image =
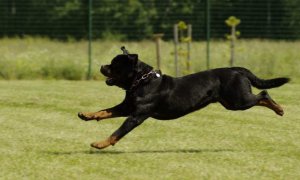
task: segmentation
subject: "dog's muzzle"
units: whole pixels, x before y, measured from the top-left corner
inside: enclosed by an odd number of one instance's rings
[[[111,76],[111,72],[109,66],[110,65],[104,65],[100,67],[100,72],[107,78],[106,80],[106,84],[110,86],[114,85],[115,81],[114,80]]]

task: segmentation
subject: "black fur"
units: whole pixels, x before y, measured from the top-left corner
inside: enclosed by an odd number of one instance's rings
[[[260,79],[257,77],[247,69],[239,67],[233,67],[232,69],[237,71],[239,72],[248,78],[253,86],[259,89],[266,89],[278,87],[288,82],[289,82],[290,79],[288,78],[278,78],[267,80]]]
[[[145,120],[150,117],[161,120],[166,120],[175,119],[202,108],[211,103],[220,102],[226,109],[233,110],[244,110],[256,105],[265,105],[260,101],[273,102],[277,105],[270,97],[266,91],[263,91],[257,95],[252,94],[251,89],[251,85],[260,89],[274,88],[282,85],[288,82],[289,78],[279,78],[267,80],[263,80],[257,77],[247,69],[239,67],[213,69],[181,77],[176,78],[166,75],[158,75],[154,73],[149,75],[146,79],[142,79],[136,87],[132,89],[132,85],[145,74],[153,70],[152,67],[138,60],[138,55],[134,54],[117,55],[112,61],[110,65],[101,66],[101,73],[107,77],[106,83],[111,86],[115,85],[126,90],[126,96],[122,103],[114,107],[104,110],[113,113],[114,117],[128,117],[122,126],[111,136],[118,140],[140,124]],[[93,118],[85,116],[83,112],[78,116],[85,120],[98,119],[96,120],[104,119],[101,117]],[[283,115],[283,111],[278,110],[278,114]],[[104,148],[99,144],[97,148]]]

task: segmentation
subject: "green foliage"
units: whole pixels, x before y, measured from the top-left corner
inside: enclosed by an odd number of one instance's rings
[[[127,37],[125,34],[115,33],[111,32],[113,31],[104,31],[100,36],[102,40],[107,41],[124,41],[128,38]]]
[[[186,43],[191,42],[192,38],[193,37],[189,37],[188,30],[188,26],[184,21],[180,21],[177,23],[178,31],[179,31],[178,36],[179,42]]]
[[[185,179],[189,180],[198,179],[298,179],[300,175],[300,156],[299,152],[300,142],[299,106],[300,96],[300,84],[289,84],[269,91],[271,95],[285,110],[285,115],[280,117],[270,110],[264,107],[255,107],[245,111],[228,111],[220,105],[214,104],[176,120],[166,122],[149,119],[126,136],[114,146],[103,150],[96,150],[89,147],[90,143],[105,139],[122,124],[124,118],[109,119],[98,122],[94,121],[86,122],[78,119],[77,111],[95,111],[115,105],[123,99],[124,93],[121,89],[106,86],[104,82],[90,81],[0,81],[0,129],[1,133],[0,140],[0,157],[1,179],[46,179],[50,180],[67,179],[120,179],[124,180],[141,179],[146,180]]]
[[[187,29],[187,25],[184,21],[180,21],[176,24],[178,25],[178,29],[181,31],[182,30],[186,30]]]
[[[185,0],[170,0],[166,1],[160,0],[129,0],[125,1],[117,0],[98,0],[93,2],[93,37],[96,39],[110,39],[111,37],[106,38],[107,32],[118,35],[127,40],[140,40],[149,38],[154,33],[165,33],[164,39],[172,39],[172,26],[180,19],[194,26],[194,39],[203,39],[205,32],[205,14],[206,8],[205,1]],[[43,36],[65,40],[70,36],[77,40],[83,39],[87,39],[88,15],[88,1],[72,0],[16,0],[12,1],[6,0],[0,2],[0,17],[1,21],[0,32],[0,36],[22,36],[26,35]],[[298,30],[300,27],[300,1],[290,0],[278,0],[274,1],[266,0],[255,0],[251,1],[239,0],[231,0],[225,1],[211,0],[212,28],[211,33],[212,37],[223,37],[226,31],[226,27],[222,26],[224,17],[234,14],[244,20],[240,30],[245,34],[244,37],[251,38],[263,37],[270,38],[282,38],[299,39],[300,35]]]
[[[225,34],[226,39],[232,41],[236,40],[240,35],[241,34],[239,30],[238,32],[236,29],[236,25],[237,27],[241,22],[242,21],[234,16],[230,16],[229,18],[225,20],[226,25],[230,27],[231,31],[231,33],[229,34]],[[233,41],[232,43],[234,43]]]
[[[241,20],[239,19],[234,16],[230,16],[226,21],[225,19],[225,24],[226,22],[227,26],[231,27],[235,27],[241,23]]]
[[[79,11],[81,7],[81,2],[80,4],[79,0],[74,0],[72,1],[67,1],[63,6],[59,6],[54,8],[54,14],[58,16],[56,17],[62,17],[67,16],[73,12],[71,11],[75,12],[73,11]]]

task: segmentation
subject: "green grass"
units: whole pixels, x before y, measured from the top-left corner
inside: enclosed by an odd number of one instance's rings
[[[23,39],[13,38],[4,38],[0,39],[0,79],[65,79],[76,80],[85,79],[87,73],[88,61],[87,51],[88,44],[86,41],[72,42],[60,42],[47,39],[27,37]],[[300,52],[299,54],[300,41],[295,42],[283,41],[271,41],[255,39],[253,40],[239,40],[236,44],[236,59],[235,66],[243,66],[248,68],[260,76],[267,78],[277,76],[291,76],[295,82],[300,82]],[[140,59],[153,66],[156,66],[156,55],[154,43],[150,41],[134,42],[102,41],[95,41],[93,44],[93,79],[100,79],[104,77],[99,76],[99,65],[109,63],[114,56],[121,53],[120,46],[125,45],[130,52],[139,54]],[[230,57],[229,41],[211,41],[211,68],[228,66]],[[193,42],[191,50],[191,72],[201,71],[206,69],[206,42]],[[162,42],[161,46],[162,58],[162,65],[161,69],[165,73],[173,75],[175,71],[174,68],[174,46],[172,42]],[[187,73],[184,67],[185,65],[184,58],[181,58],[182,74]]]
[[[123,118],[112,119],[99,122],[84,122],[77,118],[77,111],[94,111],[114,105],[122,100],[124,92],[117,88],[105,86],[103,82],[49,81],[0,81],[0,129],[1,133],[0,142],[0,179],[145,179],[271,179],[300,179],[300,110],[299,103],[300,99],[299,84],[289,84],[269,91],[272,97],[284,107],[286,114],[281,118],[270,110],[262,107],[255,107],[249,110],[235,112],[226,110],[218,104],[214,104],[174,121],[157,121],[150,119],[125,137],[116,145],[103,150],[94,150],[89,147],[90,143],[107,137],[122,124]]]

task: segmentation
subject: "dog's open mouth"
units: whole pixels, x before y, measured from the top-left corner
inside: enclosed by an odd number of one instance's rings
[[[106,84],[110,86],[114,85],[115,81],[114,78],[110,77],[111,76],[110,69],[108,67],[110,66],[106,65],[105,66],[101,66],[100,71],[106,78]]]
[[[114,85],[114,79],[110,77],[107,77],[106,82],[106,84],[110,86]]]

